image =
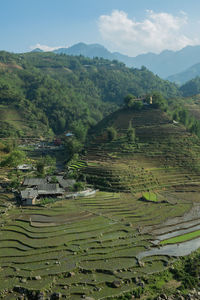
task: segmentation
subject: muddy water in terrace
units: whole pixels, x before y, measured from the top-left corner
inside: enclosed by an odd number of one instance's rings
[[[179,217],[171,218],[164,222],[164,223],[154,226],[149,226],[143,229],[142,232],[145,233],[150,233],[155,236],[156,235],[161,235],[178,230],[185,229],[186,229],[193,226],[200,225],[200,205],[199,203],[195,203],[189,212],[185,213],[183,216]]]
[[[195,203],[189,212],[180,217],[173,218],[169,219],[160,226],[160,228],[157,226],[145,228],[143,232],[150,233],[155,236],[155,240],[151,242],[156,246],[160,240],[164,240],[173,237],[177,236],[182,235],[189,232],[195,231],[200,229],[200,203]],[[166,245],[158,247],[154,246],[149,250],[139,253],[137,257],[139,260],[145,257],[150,256],[165,255],[178,257],[188,255],[199,248],[200,248],[200,236],[198,238],[181,243]]]
[[[196,238],[198,239],[191,240],[180,244],[176,244],[163,246],[159,248],[157,247],[153,248],[150,250],[139,253],[140,254],[136,257],[140,260],[145,257],[150,256],[155,256],[161,255],[174,256],[176,257],[188,255],[199,248],[200,246],[200,238]]]
[[[199,230],[200,230],[200,225],[197,225],[197,226],[186,228],[188,229],[183,229],[176,231],[171,232],[169,233],[158,236],[156,236],[156,240],[157,238],[160,242],[161,241],[174,237],[181,235],[183,235],[187,233],[193,232]]]

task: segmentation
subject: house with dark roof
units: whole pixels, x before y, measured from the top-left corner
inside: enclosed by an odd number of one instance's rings
[[[57,197],[61,197],[63,196],[65,191],[63,187],[58,184],[48,182],[47,178],[25,178],[23,185],[26,189],[21,191],[20,196],[21,196],[22,204],[27,205],[32,205],[36,204],[39,199],[46,197],[51,197],[49,198]]]
[[[72,187],[73,187],[76,182],[76,180],[72,179],[64,179],[63,176],[56,176],[56,178],[60,186],[61,187],[66,191],[68,189]]]
[[[24,183],[23,181],[23,186],[32,187],[37,187],[38,185],[47,184],[47,179],[45,178],[27,178],[29,177],[25,178]]]
[[[20,192],[21,196],[22,204],[25,205],[34,205],[36,204],[36,200],[38,196],[38,191],[31,188],[27,188],[27,189]]]
[[[43,184],[36,186],[38,187],[31,188],[27,188],[24,190],[22,190],[20,194],[23,206],[24,205],[34,205],[41,199],[45,197],[53,198],[62,197],[64,194],[64,189],[60,188],[58,184],[50,184],[46,183],[48,184]]]
[[[59,185],[60,184],[52,184],[46,183],[48,184],[42,184],[37,186],[38,195],[39,197],[48,196],[52,197],[55,196],[62,196],[64,193],[64,189],[60,188]]]

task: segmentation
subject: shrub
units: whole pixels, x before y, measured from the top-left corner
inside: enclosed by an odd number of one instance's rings
[[[78,182],[76,183],[75,183],[73,188],[75,192],[76,191],[80,191],[85,189],[85,184],[82,182]]]
[[[135,99],[135,96],[131,94],[128,94],[126,97],[125,95],[124,102],[127,107],[129,107],[129,106],[133,99]]]
[[[131,106],[130,106],[133,110],[140,111],[142,110],[144,106],[142,101],[133,101]]]
[[[15,150],[13,151],[1,162],[1,166],[4,166],[17,167],[17,165],[21,164],[25,161],[26,157],[26,156],[25,152],[19,150]]]
[[[73,138],[69,138],[65,140],[65,148],[68,154],[69,160],[71,160],[73,158],[74,154],[81,152],[82,148],[83,150],[83,145],[79,140],[74,137]]]
[[[129,124],[129,127],[127,131],[127,138],[128,142],[134,142],[135,140],[135,130],[132,126],[131,121]]]
[[[40,175],[44,175],[44,170],[45,164],[43,160],[41,160],[37,162],[36,167],[37,171],[39,174]]]
[[[115,140],[117,136],[117,132],[115,128],[113,127],[109,127],[108,129],[107,127],[107,132],[108,140],[111,141]]]

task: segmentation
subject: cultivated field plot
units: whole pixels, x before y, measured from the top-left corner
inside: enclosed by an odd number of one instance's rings
[[[15,207],[14,204],[14,197],[12,193],[5,193],[0,187],[0,217],[1,215],[0,221],[0,225],[4,223],[9,217],[8,216],[13,213]]]
[[[2,124],[6,125],[7,129],[20,132],[24,134],[27,138],[27,136],[32,136],[33,132],[33,127],[34,129],[35,135],[39,136],[43,134],[47,130],[42,122],[39,121],[39,123],[28,118],[28,116],[26,119],[26,114],[23,114],[18,111],[14,106],[10,105],[0,105],[0,119],[2,123]]]
[[[185,212],[190,210],[191,204],[187,203],[174,205],[167,203],[158,204],[160,209],[155,209],[157,204],[142,202],[128,194],[98,192],[96,196],[71,200],[60,201],[47,207],[27,207],[8,212],[8,216],[1,228],[0,235],[0,293],[2,297],[12,290],[16,292],[25,290],[34,291],[45,291],[47,295],[53,292],[60,292],[64,298],[73,299],[81,299],[85,294],[97,299],[106,299],[112,295],[117,295],[136,288],[135,278],[147,274],[162,271],[172,260],[167,256],[154,256],[146,258],[142,263],[138,258],[139,253],[151,250],[153,237],[150,231],[144,233],[143,229],[153,224],[157,225],[166,220],[168,215],[179,217]]]
[[[107,299],[111,296],[117,296],[139,287],[141,283],[141,278],[150,274],[164,270],[173,262],[175,256],[188,254],[200,247],[200,199],[199,194],[200,180],[199,173],[200,161],[199,157],[200,149],[199,141],[192,136],[180,125],[174,126],[166,115],[158,110],[148,110],[137,112],[120,111],[120,115],[114,115],[114,123],[118,129],[118,139],[108,142],[104,133],[107,126],[102,128],[103,132],[92,141],[83,158],[88,163],[78,166],[87,177],[87,181],[100,190],[95,196],[83,197],[71,200],[64,200],[42,207],[34,207],[12,208],[4,213],[0,234],[0,295],[8,295],[13,289],[16,294],[25,290],[30,292],[43,291],[48,296],[55,292],[61,293],[63,298],[72,299],[80,299],[87,296],[97,299]],[[130,121],[135,128],[137,143],[127,143],[126,134]],[[152,201],[152,195],[156,195],[156,201]]]
[[[200,144],[197,138],[186,131],[185,127],[180,124],[174,124],[165,113],[157,109],[146,109],[141,112],[126,110],[120,110],[113,114],[109,120],[105,120],[97,126],[94,136],[90,143],[84,158],[88,161],[88,166],[83,170],[89,182],[101,190],[110,191],[140,193],[150,190],[175,189],[179,186],[193,186],[197,187],[200,182]],[[117,137],[114,141],[109,141],[106,135],[106,128],[112,125],[117,131]],[[127,137],[127,131],[130,124],[135,128],[135,142],[128,142]]]

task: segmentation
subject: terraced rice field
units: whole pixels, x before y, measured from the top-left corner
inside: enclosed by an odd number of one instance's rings
[[[0,189],[0,221],[0,226],[8,217],[9,213],[11,213],[13,208],[14,200],[13,194],[11,193],[4,193],[0,187]]]
[[[54,292],[62,293],[62,299],[80,299],[87,296],[97,299],[108,299],[138,288],[141,277],[163,270],[174,262],[174,257],[188,254],[200,247],[200,193],[199,160],[200,143],[180,125],[174,126],[165,114],[156,110],[148,110],[137,113],[122,111],[119,116],[115,114],[113,118],[118,131],[118,139],[110,143],[106,141],[105,133],[105,125],[101,134],[92,141],[83,160],[87,161],[87,165],[80,161],[74,168],[82,169],[86,176],[88,181],[101,190],[95,196],[59,201],[43,207],[38,206],[18,208],[12,206],[7,210],[8,199],[0,199],[0,208],[3,212],[0,235],[0,294],[8,298],[15,293],[16,297],[24,291],[44,291],[48,297]],[[136,130],[137,143],[133,144],[127,144],[126,137],[126,131],[131,120]],[[141,201],[141,197],[146,192],[150,195],[156,195],[157,202]]]
[[[0,237],[0,295],[8,295],[13,290],[17,293],[24,290],[35,291],[45,291],[48,296],[53,292],[60,292],[64,298],[73,299],[81,299],[85,294],[96,299],[106,299],[112,295],[117,295],[136,288],[135,278],[162,270],[173,260],[167,256],[144,258],[143,263],[138,259],[138,255],[152,248],[152,241],[153,237],[150,231],[141,232],[151,224],[156,226],[165,220],[169,214],[179,218],[186,211],[190,210],[191,204],[187,203],[174,205],[167,203],[160,204],[159,209],[155,210],[155,204],[142,202],[128,194],[98,192],[95,197],[82,198],[74,200],[63,200],[46,207],[35,207],[13,208],[8,215],[8,217],[1,226]],[[119,287],[114,287],[116,280]]]
[[[184,127],[180,124],[174,125],[167,115],[160,111],[155,109],[147,109],[141,112],[134,112],[123,110],[114,113],[107,123],[105,121],[96,128],[95,136],[89,146],[85,158],[89,165],[82,171],[87,175],[87,180],[101,190],[138,193],[142,193],[150,190],[152,191],[162,189],[175,189],[179,186],[194,185],[198,186],[200,182],[200,156],[199,158],[200,145],[199,140],[186,131]],[[126,136],[127,131],[130,121],[136,132],[136,143],[128,143]],[[116,128],[118,135],[116,140],[109,142],[105,133],[108,125]]]
[[[154,228],[151,227],[151,233],[155,236],[156,240],[153,242],[156,244],[164,245],[169,244],[178,244],[183,242],[192,240],[200,236],[200,225],[199,218],[200,212],[198,203],[195,203],[190,211],[182,216],[175,218],[172,219],[170,218],[160,226],[158,227],[154,226]]]

